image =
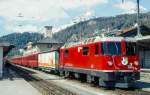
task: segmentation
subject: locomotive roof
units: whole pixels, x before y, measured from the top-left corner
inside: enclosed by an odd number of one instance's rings
[[[127,37],[104,37],[96,36],[98,37],[88,38],[77,42],[73,42],[65,43],[64,46],[60,47],[63,48],[67,48],[75,46],[89,44],[99,42],[107,42],[111,41],[116,42],[121,42],[123,40],[129,42],[136,42],[136,39],[135,38]]]

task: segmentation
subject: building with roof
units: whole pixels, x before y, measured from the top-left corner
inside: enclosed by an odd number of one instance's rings
[[[37,53],[44,52],[48,51],[55,50],[59,49],[62,45],[63,43],[62,42],[57,40],[58,39],[53,38],[52,27],[53,26],[45,26],[46,32],[45,30],[44,38],[34,43],[30,42],[28,43],[24,49],[23,54],[24,55],[28,55]]]
[[[150,35],[148,35],[146,36],[140,37],[136,39],[139,46],[139,50],[140,58],[141,67],[145,68],[149,68],[150,70]],[[149,30],[149,32],[150,32],[150,31]]]
[[[4,58],[8,53],[14,46],[8,43],[4,42],[0,42],[0,78],[2,78],[3,72],[3,63],[4,65],[3,61],[4,63]]]
[[[131,37],[135,37],[137,34],[137,27],[132,27],[127,29],[121,30],[120,31],[116,33],[116,36]],[[142,25],[140,28],[142,36],[145,36],[150,35],[150,28],[146,27],[148,26]]]
[[[131,37],[135,37],[136,42],[137,41],[139,53],[140,63],[142,68],[149,68],[150,70],[150,28],[149,28],[146,26],[142,25],[141,27],[140,25],[140,31],[142,36],[139,37],[135,35],[137,35],[137,27],[134,27],[120,31],[121,32],[116,33],[116,36]]]

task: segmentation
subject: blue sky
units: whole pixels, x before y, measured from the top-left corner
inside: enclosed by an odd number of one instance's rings
[[[73,22],[78,22],[78,20],[89,19],[94,17],[113,16],[121,14],[130,13],[135,13],[136,7],[136,0],[123,0],[126,2],[122,3],[122,0],[0,0],[0,36],[6,35],[7,34],[16,32],[20,32],[20,33],[29,31],[30,32],[44,32],[43,27],[46,25],[51,25],[54,27],[53,30],[55,32],[69,25],[73,25]],[[148,12],[150,9],[150,0],[140,0],[140,8],[142,12]]]

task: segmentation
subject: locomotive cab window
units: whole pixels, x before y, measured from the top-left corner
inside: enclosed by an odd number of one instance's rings
[[[67,56],[65,57],[69,56],[69,50],[65,50],[64,52],[64,56]]]
[[[102,45],[101,49],[102,47],[102,54],[105,55],[121,55],[121,42],[103,42]]]
[[[136,55],[137,51],[137,48],[136,43],[131,42],[127,42],[126,45],[126,55]]]
[[[97,43],[95,46],[95,55],[98,55],[99,53],[99,45]]]
[[[89,54],[89,47],[83,47],[83,55],[86,56]]]

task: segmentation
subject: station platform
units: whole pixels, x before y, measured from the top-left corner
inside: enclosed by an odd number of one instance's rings
[[[150,80],[148,79],[143,77],[143,73],[142,75],[141,78],[142,79],[137,82],[137,87],[141,88],[140,89],[132,90],[128,89],[130,90],[114,89],[108,89],[101,87],[92,87],[90,84],[81,82],[76,80],[65,79],[56,75],[51,74],[47,72],[46,73],[35,69],[24,67],[17,65],[15,65],[16,67],[32,73],[29,74],[32,75],[32,76],[40,78],[44,80],[47,82],[54,84],[62,88],[70,91],[74,93],[76,93],[76,95],[150,95]],[[18,75],[19,72],[16,72],[10,69],[5,69],[4,71],[4,75],[3,79],[0,80],[0,95],[41,95],[40,91],[39,93],[34,87],[33,88],[30,84],[31,81],[28,81],[28,82]],[[63,95],[67,95],[66,94],[63,94]],[[71,94],[67,94],[68,95],[70,95]],[[48,94],[43,94],[46,95]],[[49,94],[52,95],[54,94]],[[57,95],[56,93],[55,95]],[[41,85],[40,86],[41,88]],[[56,90],[56,87],[55,88]],[[140,94],[137,94],[138,93]]]
[[[137,87],[142,89],[144,91],[150,92],[150,69],[141,69],[140,78],[140,79],[137,83]]]
[[[101,87],[93,87],[90,85],[89,84],[80,82],[75,80],[65,79],[56,75],[51,74],[47,72],[47,73],[37,70],[25,67],[19,66],[20,65],[15,65],[15,66],[28,71],[35,72],[31,74],[33,75],[31,76],[35,76],[41,78],[46,81],[54,83],[54,84],[59,86],[63,88],[71,91],[72,92],[76,93],[78,95],[150,95],[150,79],[149,82],[147,82],[144,80],[140,80],[138,81],[136,86],[138,86],[136,87],[140,89],[132,90],[130,89],[126,90],[122,90],[117,88],[115,89],[109,89]],[[137,94],[138,93],[140,94]]]
[[[26,81],[10,68],[4,68],[3,76],[4,77],[0,79],[0,95],[41,95],[41,93],[39,92]]]

